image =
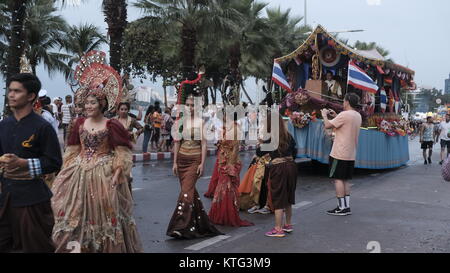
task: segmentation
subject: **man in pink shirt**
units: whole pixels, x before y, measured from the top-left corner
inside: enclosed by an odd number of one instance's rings
[[[337,115],[333,110],[323,109],[321,111],[324,121],[324,125],[326,129],[335,129],[335,137],[329,159],[329,168],[330,172],[329,177],[335,179],[335,187],[338,204],[337,208],[326,212],[330,215],[338,215],[343,216],[351,214],[350,205],[350,184],[347,180],[351,180],[353,174],[360,128],[362,121],[361,115],[354,109],[358,106],[360,97],[353,93],[347,93],[344,99],[344,111]],[[328,115],[334,118],[331,120],[328,119]]]

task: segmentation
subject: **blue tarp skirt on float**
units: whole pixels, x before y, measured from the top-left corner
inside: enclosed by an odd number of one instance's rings
[[[359,137],[355,167],[367,169],[386,169],[399,167],[406,164],[409,160],[408,136],[389,136],[376,130],[371,130],[361,129]],[[290,121],[288,127],[290,132],[297,142],[297,158],[310,158],[328,165],[328,160],[332,145],[330,137],[326,136],[322,119],[317,121],[308,123],[310,124],[304,128],[295,128]]]

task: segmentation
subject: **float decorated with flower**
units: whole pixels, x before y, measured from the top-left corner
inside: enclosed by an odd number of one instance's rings
[[[401,93],[416,89],[414,81],[414,71],[385,59],[376,49],[370,50],[355,50],[345,45],[319,25],[306,40],[294,52],[274,60],[272,80],[285,94],[280,105],[280,109],[289,119],[288,127],[297,142],[297,157],[308,158],[327,164],[332,145],[333,135],[332,130],[325,130],[320,112],[323,108],[332,109],[337,113],[343,111],[343,99],[346,93],[355,92],[361,99],[358,111],[363,118],[363,122],[360,133],[355,168],[382,169],[396,168],[406,164],[409,160],[408,136],[411,132],[408,120],[402,115],[405,108],[409,108],[401,101]]]

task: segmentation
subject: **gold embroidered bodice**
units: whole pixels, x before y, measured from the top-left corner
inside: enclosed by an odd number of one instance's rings
[[[190,127],[186,129],[187,130],[182,133],[187,134],[190,132],[190,139],[187,137],[182,139],[180,148],[179,153],[186,155],[196,155],[201,154],[201,140],[196,140],[196,137],[201,139],[202,135],[201,128],[197,126],[195,127]]]
[[[239,157],[239,141],[235,140],[221,140],[219,143],[219,155],[218,153],[219,164],[223,165],[224,164],[229,164],[233,165],[240,162]]]
[[[94,158],[98,158],[102,156],[107,155],[111,153],[111,149],[110,149],[108,140],[109,130],[106,128],[97,132],[93,133],[89,133],[87,130],[80,126],[80,133],[81,151],[80,156],[88,161],[92,160]]]

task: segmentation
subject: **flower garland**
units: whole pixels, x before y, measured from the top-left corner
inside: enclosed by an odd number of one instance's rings
[[[303,128],[308,125],[312,118],[312,116],[308,113],[298,112],[294,112],[290,115],[290,119],[295,128]]]
[[[405,136],[412,133],[412,131],[409,125],[409,122],[403,118],[397,117],[399,118],[388,118],[376,117],[375,120],[377,127],[379,131],[384,133],[389,136],[394,136],[398,135],[401,136]]]
[[[203,73],[199,73],[196,79],[192,80],[186,80],[182,81],[178,89],[178,93],[177,104],[180,104],[185,103],[186,99],[189,94],[183,89],[185,84],[194,85],[198,83],[199,83],[202,78]]]

